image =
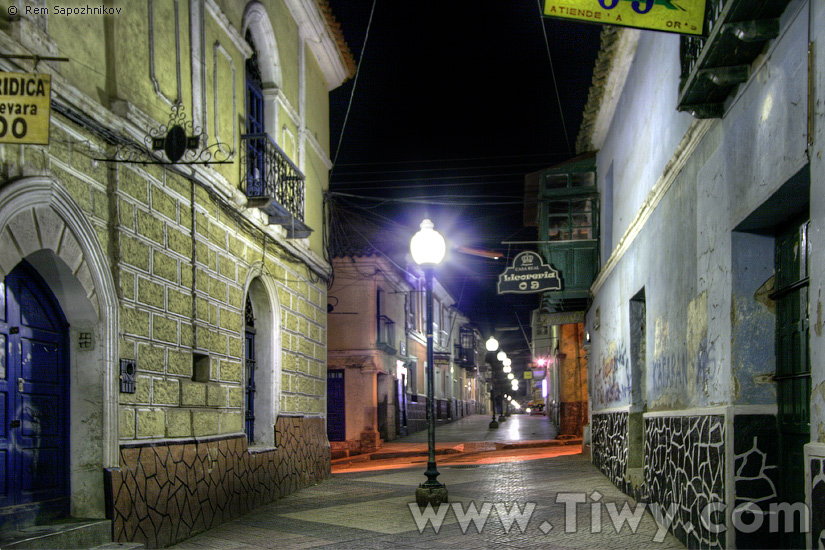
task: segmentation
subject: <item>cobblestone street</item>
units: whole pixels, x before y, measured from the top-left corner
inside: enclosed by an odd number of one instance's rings
[[[424,480],[424,462],[394,470],[366,470],[334,474],[331,478],[282,499],[277,502],[176,545],[173,549],[354,548],[634,548],[684,548],[673,536],[660,529],[649,513],[633,513],[637,504],[613,486],[581,453],[522,460],[513,460],[514,449],[502,449],[479,461],[456,462],[457,455],[439,455],[440,480],[448,487],[450,503],[446,510],[421,512],[414,503],[415,487]],[[506,443],[521,442],[527,450],[534,450],[541,440],[529,439],[532,434],[550,437],[544,417],[513,416],[497,430],[487,430],[488,418],[471,417],[437,429],[437,440],[460,437]],[[412,448],[420,434],[396,443]],[[496,453],[505,461],[492,463]],[[439,443],[439,449],[451,445]]]

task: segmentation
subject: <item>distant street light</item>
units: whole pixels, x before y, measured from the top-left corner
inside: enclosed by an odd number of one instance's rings
[[[435,414],[433,348],[433,307],[432,294],[434,269],[444,258],[446,251],[446,243],[444,237],[434,229],[434,225],[428,218],[420,223],[420,231],[413,236],[410,242],[410,249],[414,261],[423,268],[425,276],[426,294],[427,380],[427,401],[426,412],[428,428],[428,462],[425,474],[427,481],[421,484],[416,491],[416,502],[421,508],[429,505],[436,506],[448,501],[448,493],[445,485],[437,480],[439,473],[436,466],[435,453]]]
[[[492,336],[486,341],[485,345],[487,350],[488,351],[493,352],[499,349],[499,344],[497,340]]]
[[[512,361],[509,357],[505,357],[502,361],[503,365],[506,367],[510,367],[512,363]]]
[[[497,356],[496,356],[498,360],[503,362],[507,357],[506,353],[502,350],[498,352]]]

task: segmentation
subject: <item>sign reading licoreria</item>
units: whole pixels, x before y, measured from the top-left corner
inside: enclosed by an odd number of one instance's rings
[[[49,139],[51,75],[45,74],[0,73],[0,143],[29,144],[48,145]]]

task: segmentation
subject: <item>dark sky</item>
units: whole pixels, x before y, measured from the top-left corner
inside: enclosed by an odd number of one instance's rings
[[[523,182],[525,174],[560,163],[572,156],[599,44],[599,26],[540,18],[537,0],[419,1],[377,0],[363,58],[361,52],[373,2],[369,0],[328,0],[356,60],[362,59],[358,76],[331,93],[331,117],[333,161],[331,192],[378,198],[382,201],[333,196],[331,206],[384,225],[405,247],[423,217],[430,217],[451,244],[503,251],[510,258],[530,245],[502,245],[502,241],[535,240],[535,229],[523,228]],[[453,252],[436,274],[460,301],[459,308],[479,324],[486,338],[495,327],[529,325],[529,311],[538,306],[538,295],[496,295],[496,281],[506,264]],[[496,335],[512,341],[510,348],[527,346],[520,332]],[[542,27],[546,29],[556,80],[555,85]]]

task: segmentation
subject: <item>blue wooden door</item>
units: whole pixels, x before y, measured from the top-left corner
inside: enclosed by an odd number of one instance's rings
[[[24,261],[5,278],[0,296],[0,345],[3,351],[0,366],[0,507],[11,513],[20,510],[39,517],[65,514],[68,507],[68,423],[67,324],[55,298],[37,273]]]
[[[344,370],[329,370],[327,381],[327,428],[329,441],[344,441],[346,438],[345,411]]]

